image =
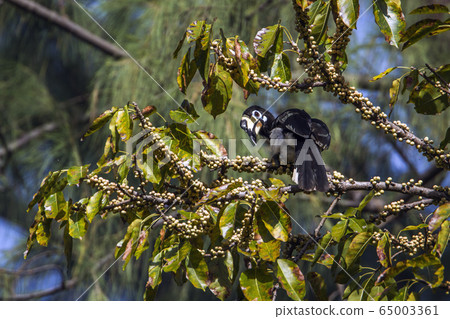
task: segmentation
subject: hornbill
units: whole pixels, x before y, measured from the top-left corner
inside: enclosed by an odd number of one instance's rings
[[[240,124],[241,127],[248,135],[253,144],[256,145],[258,135],[270,141],[270,147],[272,155],[272,160],[278,165],[293,164],[294,168],[292,179],[303,191],[311,191],[316,190],[324,192],[329,191],[329,184],[324,163],[320,153],[329,147],[331,138],[329,130],[326,124],[319,119],[311,118],[309,114],[303,110],[297,109],[290,109],[285,111],[275,118],[271,113],[259,106],[253,105],[244,111]]]

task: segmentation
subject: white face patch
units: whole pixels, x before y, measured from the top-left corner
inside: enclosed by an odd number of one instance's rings
[[[248,117],[247,116],[243,116],[241,120],[246,122],[246,126],[249,131],[251,131],[252,130],[254,126],[254,122]]]

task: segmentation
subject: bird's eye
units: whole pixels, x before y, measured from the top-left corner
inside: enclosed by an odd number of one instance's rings
[[[258,111],[253,111],[253,115],[252,113],[253,117],[254,117],[258,119],[261,117],[261,113]]]

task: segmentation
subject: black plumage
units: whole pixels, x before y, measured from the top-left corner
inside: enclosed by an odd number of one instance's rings
[[[273,161],[278,164],[294,164],[294,170],[292,179],[302,189],[306,191],[311,191],[316,190],[324,192],[329,190],[329,184],[326,173],[325,165],[320,153],[328,148],[331,140],[331,136],[328,128],[324,122],[318,119],[311,118],[308,113],[303,110],[297,109],[290,109],[285,111],[275,118],[272,114],[260,106],[254,105],[244,111],[241,122],[241,128],[247,133],[254,144],[256,144],[257,136],[268,139],[270,143]]]

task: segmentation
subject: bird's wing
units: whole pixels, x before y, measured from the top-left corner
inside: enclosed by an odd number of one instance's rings
[[[320,149],[322,151],[326,149],[328,149],[329,145],[330,145],[331,137],[329,130],[326,124],[322,121],[318,119],[313,118],[312,120],[311,118],[311,126],[312,136],[316,144]]]
[[[311,134],[311,118],[308,113],[302,110],[296,109],[289,109],[280,114],[275,120],[274,127],[281,127],[301,137],[305,138],[309,138]]]

